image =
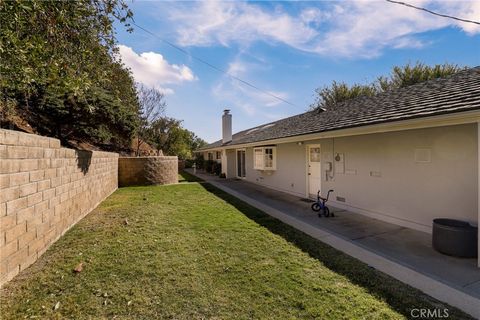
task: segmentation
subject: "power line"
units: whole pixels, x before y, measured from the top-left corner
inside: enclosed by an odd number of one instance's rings
[[[480,22],[466,19],[464,19],[448,15],[442,14],[429,10],[425,8],[419,7],[403,2],[391,0],[384,0],[391,3],[402,5],[405,6],[419,10],[424,11],[431,14],[442,17],[447,18],[453,19],[458,21],[480,25]]]
[[[206,65],[215,70],[228,76],[233,79],[250,87],[260,92],[276,99],[280,101],[295,107],[299,107],[298,106],[272,93],[262,89],[255,85],[238,77],[231,74],[227,71],[216,66],[203,59],[193,55],[184,49],[176,45],[169,41],[164,39],[153,33],[141,26],[132,21],[132,24],[147,33],[157,38],[164,43],[179,51],[188,56]]]

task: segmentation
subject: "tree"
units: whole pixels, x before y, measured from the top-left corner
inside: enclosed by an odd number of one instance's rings
[[[103,63],[106,54],[116,52],[116,41],[113,26],[114,20],[118,20],[130,28],[128,21],[133,15],[123,0],[91,0],[67,1],[18,0],[19,1],[0,1],[0,14],[2,23],[0,25],[0,52],[2,56],[0,67],[2,77],[0,81],[3,90],[21,90],[27,95],[36,90],[35,86],[54,83],[78,96],[83,95],[95,82],[107,80]]]
[[[417,62],[414,66],[408,64],[402,67],[396,66],[392,69],[390,75],[378,77],[372,84],[354,84],[350,86],[346,83],[333,81],[331,85],[315,89],[316,94],[313,102],[310,106],[310,110],[334,108],[337,105],[345,101],[363,96],[372,96],[383,92],[400,88],[423,82],[429,80],[445,77],[465,69],[456,65],[448,64],[430,66]]]
[[[70,140],[82,140],[96,145],[111,144],[118,147],[128,145],[138,126],[138,103],[133,81],[129,72],[117,63],[107,67],[111,68],[110,73],[116,78],[103,86],[94,85],[85,92],[85,97],[74,96],[67,88],[52,84],[40,87],[25,101],[21,95],[17,99],[18,104],[29,107],[23,108],[23,114],[39,133],[60,138],[64,144],[68,144]]]
[[[181,126],[181,121],[173,118],[167,117],[161,117],[152,123],[149,143],[155,148],[162,151],[165,155],[169,151],[174,139],[173,138],[173,132],[176,128]]]
[[[194,134],[196,133],[190,132],[191,136],[190,137],[191,145],[190,143],[190,148],[192,151],[192,152],[201,148],[207,145],[208,144],[206,141],[199,137]]]
[[[138,104],[133,79],[116,54],[117,50],[113,24],[116,19],[130,29],[128,22],[133,14],[122,0],[91,0],[69,1],[19,0],[18,1],[0,1],[0,53],[1,57],[0,64],[0,107],[3,111],[0,125],[8,124],[15,115],[27,120],[36,131],[42,134],[56,136],[67,144],[70,139],[79,139],[95,144],[125,144],[135,132],[138,125]]]
[[[153,122],[151,126],[152,133],[151,134],[152,139],[149,140],[149,143],[158,150],[162,150],[165,155],[175,155],[182,159],[191,159],[193,156],[193,151],[207,144],[205,141],[197,136],[192,132],[182,127],[181,122],[183,121],[167,117],[162,117]]]
[[[165,98],[164,94],[155,88],[151,88],[141,84],[138,84],[138,97],[141,109],[140,122],[138,129],[138,137],[136,155],[140,156],[140,146],[144,143],[155,143],[157,136],[161,134],[158,130],[159,128],[157,122],[161,119],[165,112],[166,106]],[[161,150],[161,148],[157,148],[157,150]]]
[[[379,91],[382,92],[394,89],[401,88],[426,81],[445,77],[466,69],[465,67],[459,67],[458,65],[446,63],[442,65],[429,66],[419,62],[413,65],[408,64],[402,67],[395,66],[388,77],[378,77],[376,84],[379,88]]]
[[[170,155],[177,155],[181,159],[192,159],[194,155],[193,156],[193,152],[199,148],[207,144],[204,140],[196,136],[193,132],[188,130],[184,128],[181,125],[173,127],[170,131],[169,138],[164,148],[165,154]]]
[[[377,93],[376,87],[372,85],[367,85],[355,84],[351,86],[343,82],[339,82],[333,81],[331,85],[322,87],[315,90],[316,93],[315,100],[310,106],[310,109],[327,109],[335,107],[338,104],[345,101],[362,96],[371,96]]]
[[[165,155],[176,155],[180,159],[190,159],[192,156],[191,143],[190,138],[191,140],[191,132],[188,130],[183,128],[179,125],[174,127],[170,130],[167,142],[164,148]]]

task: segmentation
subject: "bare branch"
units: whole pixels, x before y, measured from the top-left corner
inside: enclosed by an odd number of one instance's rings
[[[140,155],[140,146],[145,142],[149,143],[152,138],[153,130],[152,126],[155,123],[165,115],[166,105],[164,94],[157,89],[156,88],[148,87],[142,84],[137,84],[137,93],[141,109],[140,120],[140,125],[138,131],[137,152],[137,156]]]

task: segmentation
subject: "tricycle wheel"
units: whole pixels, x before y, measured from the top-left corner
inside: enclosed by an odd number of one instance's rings
[[[320,205],[316,202],[311,205],[311,209],[316,212],[319,212],[321,208],[320,209]]]
[[[330,215],[330,213],[328,207],[325,206],[323,210],[323,213],[325,217],[329,217]]]

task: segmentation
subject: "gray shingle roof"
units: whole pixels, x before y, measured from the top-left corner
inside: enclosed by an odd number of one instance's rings
[[[427,117],[438,115],[476,110],[480,110],[480,67],[475,67],[444,78],[427,81],[407,87],[382,93],[372,97],[362,97],[350,100],[324,112],[311,111],[242,131],[234,134],[231,142],[223,144],[221,139],[199,150],[204,150],[226,146],[257,142],[306,134],[323,132],[369,125]]]

